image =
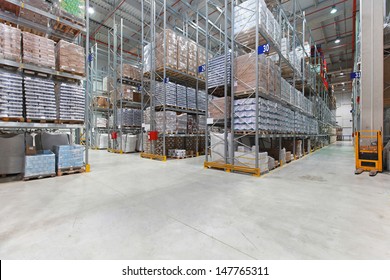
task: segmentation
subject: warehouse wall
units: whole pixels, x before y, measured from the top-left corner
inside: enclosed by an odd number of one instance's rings
[[[341,93],[336,93],[336,102],[337,106],[336,113],[336,118],[337,124],[341,126],[343,128],[343,132],[344,138],[349,139],[350,135],[352,135],[352,115],[350,111],[351,111],[351,92],[345,92]]]

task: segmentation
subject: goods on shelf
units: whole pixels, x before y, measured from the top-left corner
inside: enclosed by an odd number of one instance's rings
[[[197,94],[198,100],[198,110],[203,111],[207,110],[206,109],[207,103],[207,95],[205,91],[198,91],[198,96]]]
[[[165,65],[167,66],[176,69],[178,68],[178,50],[177,48],[178,44],[178,40],[177,36],[174,31],[166,28],[165,33],[166,46]],[[164,67],[164,50],[165,46],[164,41],[164,30],[163,32],[158,33],[156,38],[155,61],[156,69]],[[148,72],[147,70],[143,72]]]
[[[165,83],[165,84],[161,82],[156,82],[156,88],[154,96],[155,103],[155,107],[156,106],[164,105],[164,89],[165,91],[165,97],[166,95],[165,101],[165,105],[177,106],[176,105],[176,84],[171,82]]]
[[[23,84],[23,79],[21,75],[14,73],[1,70],[0,69],[0,118],[6,117],[15,118],[19,118],[23,117],[23,88],[22,82]]]
[[[202,115],[199,115],[199,121],[198,123],[199,131],[197,132],[201,133],[205,133],[207,120],[206,116]]]
[[[16,28],[0,23],[0,59],[5,59],[15,61],[17,62],[21,62],[21,31],[17,28]]]
[[[60,169],[68,168],[72,168],[83,167],[84,165],[84,153],[85,147],[81,145],[61,145],[57,146],[57,145],[53,147],[53,150],[55,154],[56,166],[56,171]]]
[[[121,138],[122,144],[122,151],[125,153],[129,153],[134,152],[136,151],[137,141],[137,135],[129,134],[123,134]],[[112,139],[109,140],[112,141]]]
[[[187,88],[187,108],[196,110],[196,90],[192,88],[188,87]]]
[[[122,84],[120,89],[122,90],[120,91],[109,91],[111,92],[110,96],[111,100],[111,102],[114,102],[115,100],[115,92],[117,93],[116,98],[117,101],[123,100],[128,101],[134,101],[134,95],[135,91],[133,86],[125,85],[127,84]]]
[[[96,126],[99,128],[107,128],[107,124],[108,124],[107,118],[101,117],[96,117]]]
[[[216,56],[216,57],[209,59],[208,68],[208,88],[214,88],[225,85],[225,71],[227,75],[226,83],[227,81],[227,85],[230,85],[231,81],[231,55],[227,53],[227,59],[226,68],[225,65],[225,55]]]
[[[38,151],[36,155],[25,155],[24,173],[24,177],[27,178],[41,176],[52,175],[56,175],[55,165],[56,167],[55,160],[55,154],[49,150],[42,151]]]
[[[198,46],[194,41],[190,40],[188,40],[188,49],[187,47],[188,55],[187,59],[188,61],[188,73],[194,76],[196,76],[196,75],[198,71],[198,66],[204,64],[198,64],[197,58],[198,52]]]
[[[176,131],[179,133],[187,133],[188,119],[188,117],[186,113],[183,113],[176,116],[177,123],[177,127]]]
[[[125,64],[122,65],[122,77],[127,78],[134,80],[139,81],[141,80],[141,76],[140,69],[134,66],[125,63]],[[118,78],[120,75],[120,66],[118,66]]]
[[[54,120],[57,118],[57,114],[56,97],[54,89],[54,83],[52,80],[33,77],[24,77],[23,81],[24,85],[26,116],[27,119],[42,120]]]
[[[165,111],[165,132],[168,133],[176,132],[177,128],[177,119],[176,112],[169,111]],[[159,133],[163,133],[164,131],[164,112],[162,111],[158,111],[160,112],[155,112],[156,124],[156,129]]]
[[[55,45],[54,41],[47,38],[43,37],[27,32],[22,32],[23,44],[23,63],[27,63],[36,65],[50,68],[55,69]]]
[[[56,0],[55,2],[55,6],[57,9],[57,13],[62,17],[76,20],[82,23],[84,23],[85,13],[85,0]]]
[[[104,96],[96,96],[94,97],[93,98],[93,106],[99,108],[108,109],[110,106],[110,99],[108,97]]]
[[[228,155],[231,148],[231,144],[232,134],[228,133],[227,139],[228,143],[225,143],[224,133],[210,132],[210,148],[211,152],[210,157],[211,157],[211,161],[216,162],[220,162],[225,163],[225,144],[227,145],[227,149]]]
[[[198,130],[196,118],[196,115],[187,115],[187,124],[186,122],[187,128],[187,133],[192,134],[197,132]]]
[[[187,108],[187,87],[177,84],[177,92],[176,105],[179,107]]]
[[[85,90],[83,86],[73,83],[60,82],[56,84],[55,88],[57,103],[57,112],[59,120],[67,120],[84,121],[85,107]]]
[[[39,14],[31,11],[28,9],[21,9],[20,12],[19,16],[32,22],[36,23],[40,25],[47,26],[48,24],[48,17]],[[50,12],[51,8],[52,8],[50,4],[46,1],[42,0],[24,0],[23,2],[42,11],[46,12]]]
[[[143,120],[145,124],[150,124],[151,122],[151,115],[150,117],[151,112],[151,108],[149,107],[145,109],[143,113]]]
[[[208,113],[210,118],[217,119],[224,119],[226,115],[227,116],[230,116],[231,112],[231,99],[229,95],[226,100],[227,106],[227,110],[225,113],[225,97],[217,98],[209,98],[208,107]]]
[[[122,126],[141,126],[141,118],[142,110],[138,109],[133,109],[123,108],[117,110],[117,116],[118,124]]]
[[[177,69],[181,71],[187,73],[188,69],[188,43],[189,45],[188,39],[182,36],[177,36]]]
[[[84,48],[81,46],[67,42],[61,39],[57,44],[55,48],[56,62],[56,66],[57,70],[76,74],[80,75],[84,75],[85,71],[85,59]]]
[[[247,92],[250,93],[254,92],[256,88],[256,57],[259,61],[259,92],[266,93],[268,88],[268,73],[267,69],[268,67],[267,60],[265,56],[258,56],[256,52],[251,53],[240,56],[235,59],[235,68],[236,72],[235,77],[237,81],[235,84],[235,93]],[[276,77],[269,77],[274,80]]]
[[[259,125],[258,123],[259,130],[275,132],[288,133],[297,132],[295,133],[318,134],[318,122],[314,119],[306,116],[298,112],[295,112],[275,102],[261,98],[259,98]],[[256,126],[256,103],[255,98],[250,98],[248,99],[240,99],[234,101],[234,124],[236,130],[255,130]]]
[[[168,151],[168,155],[169,157],[184,158],[187,156],[186,151],[187,150],[177,149],[169,149]]]
[[[25,136],[23,133],[19,134],[9,133],[0,134],[0,152],[1,156],[0,165],[0,175],[13,174],[23,173],[24,160],[25,152]]]

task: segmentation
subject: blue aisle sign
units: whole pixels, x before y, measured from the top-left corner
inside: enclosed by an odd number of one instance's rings
[[[265,53],[269,53],[270,49],[270,47],[268,43],[263,45],[262,45],[258,47],[258,55],[264,54]]]
[[[353,72],[350,74],[350,78],[353,79],[360,79],[361,77],[361,72]]]
[[[91,52],[88,56],[88,61],[91,62],[93,61],[94,57],[94,56]]]
[[[206,65],[205,64],[198,67],[198,73],[201,73],[206,71]]]
[[[164,79],[164,83],[169,83],[169,77],[168,77]]]
[[[142,87],[142,86],[139,85],[138,87],[138,91],[141,91]]]

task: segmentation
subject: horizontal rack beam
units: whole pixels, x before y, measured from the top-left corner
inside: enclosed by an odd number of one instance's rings
[[[8,128],[17,129],[21,128],[28,129],[76,129],[83,128],[85,124],[66,124],[46,123],[37,123],[17,122],[8,122],[0,121],[0,128]]]

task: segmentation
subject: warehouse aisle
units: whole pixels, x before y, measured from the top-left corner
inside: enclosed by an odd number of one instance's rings
[[[382,174],[372,179],[366,174],[353,176],[353,147],[349,144],[335,144],[259,178],[201,168],[202,158],[171,161],[165,163],[143,159],[136,155],[120,155],[99,151],[91,151],[92,173],[31,181],[0,184],[0,259],[371,259],[390,259],[390,253],[390,175]]]

